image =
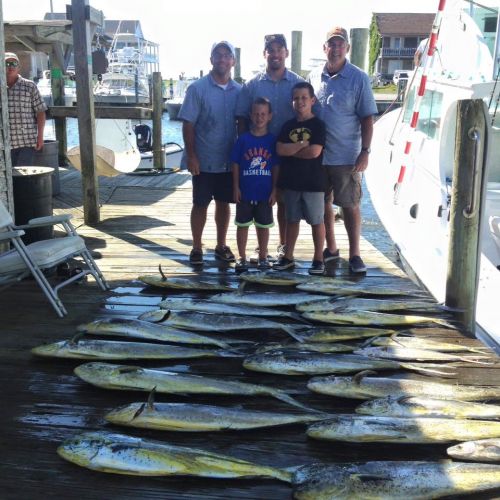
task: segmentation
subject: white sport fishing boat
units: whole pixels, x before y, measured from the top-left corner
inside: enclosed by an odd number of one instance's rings
[[[448,264],[449,226],[456,130],[457,106],[458,100],[483,99],[488,110],[486,137],[487,154],[485,175],[487,179],[481,237],[480,272],[477,294],[476,318],[476,336],[498,349],[500,345],[500,316],[499,312],[500,280],[500,139],[498,2],[490,9],[486,0],[479,7],[468,1],[463,9],[462,2],[448,2],[436,20],[440,19],[436,50],[415,72],[415,77],[409,86],[403,108],[386,113],[376,122],[369,167],[366,172],[366,181],[375,209],[395,244],[403,263],[414,277],[430,291],[438,301],[445,301]],[[478,19],[490,27],[496,19],[496,34],[485,35],[476,23]],[[423,75],[427,76],[424,96],[417,96]],[[413,118],[418,117],[418,121],[411,123]]]
[[[158,45],[130,33],[118,33],[114,35],[112,43],[107,55],[108,63],[107,72],[102,74],[100,79],[94,87],[95,102],[110,104],[144,104],[150,102],[149,85],[149,78],[153,71],[159,71]]]

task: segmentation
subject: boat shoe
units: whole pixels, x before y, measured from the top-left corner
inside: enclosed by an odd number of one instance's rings
[[[235,257],[234,255],[228,246],[225,245],[221,247],[216,247],[214,252],[215,256],[216,259],[221,260],[227,262],[235,262]]]
[[[356,255],[356,256],[351,257],[349,260],[349,265],[351,273],[366,273],[366,267],[361,257]]]

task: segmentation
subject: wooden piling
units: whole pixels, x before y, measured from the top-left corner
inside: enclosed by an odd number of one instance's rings
[[[369,30],[366,28],[355,28],[350,30],[350,62],[358,67],[364,71],[367,71],[368,61],[368,52]]]
[[[480,256],[480,225],[482,209],[482,203],[486,179],[484,173],[486,147],[486,114],[484,102],[480,99],[459,101],[457,108],[457,129],[452,187],[452,194],[447,282],[446,287],[446,305],[460,310],[459,318],[468,334],[474,337],[475,325],[475,313]]]
[[[63,72],[57,57],[53,57],[51,60],[52,67],[51,72],[51,88],[53,100],[53,104],[57,106],[65,106],[64,91],[64,85]],[[66,119],[60,118],[54,119],[55,135],[58,142],[58,165],[66,165],[67,137]]]
[[[162,86],[162,78],[160,72],[153,72],[152,98],[153,116],[153,164],[156,169],[163,170],[165,167],[165,156],[162,151],[162,115],[163,109]]]
[[[302,31],[292,31],[292,41],[291,64],[291,70],[298,74],[301,74],[301,66],[302,44]]]
[[[96,167],[96,141],[94,107],[94,98],[92,90],[91,79],[92,70],[91,66],[90,27],[90,21],[87,15],[89,10],[89,0],[71,0],[71,15],[73,31],[75,70],[76,81],[80,153],[82,169],[82,179],[84,214],[85,224],[94,225],[100,222],[98,183]]]

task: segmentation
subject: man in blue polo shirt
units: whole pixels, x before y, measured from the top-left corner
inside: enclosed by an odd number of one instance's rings
[[[312,72],[309,78],[321,107],[319,117],[326,123],[326,143],[323,154],[323,164],[327,166],[329,182],[325,207],[326,248],[323,255],[324,262],[339,260],[339,253],[334,234],[334,215],[332,201],[343,209],[344,222],[349,241],[349,265],[352,273],[366,273],[366,268],[360,254],[360,243],[361,221],[360,209],[362,172],[367,169],[373,130],[373,115],[378,114],[368,75],[349,62],[346,57],[350,47],[347,31],[341,27],[334,27],[327,34],[323,48],[327,58],[325,66]]]
[[[284,123],[294,118],[295,116],[292,104],[292,90],[297,81],[305,81],[300,76],[285,67],[285,61],[289,55],[286,39],[283,34],[271,34],[264,37],[265,46],[263,55],[266,60],[266,70],[259,73],[244,85],[238,99],[236,113],[238,120],[238,130],[240,134],[248,130],[249,118],[252,104],[256,98],[261,97],[268,99],[271,104],[273,112],[272,119],[268,126],[268,131],[275,136],[278,136]],[[280,236],[280,243],[277,258],[282,257],[285,251],[285,243],[286,221],[284,205],[278,192],[278,206],[277,217]]]
[[[185,147],[181,165],[189,170],[192,176],[193,192],[193,204],[191,214],[191,226],[193,246],[190,256],[190,264],[195,265],[203,264],[202,236],[206,220],[208,206],[213,198],[215,202],[215,219],[217,235],[217,245],[215,249],[215,258],[227,262],[232,262],[236,259],[226,243],[226,237],[230,219],[230,204],[233,200],[232,185],[232,175],[230,157],[233,144],[236,138],[236,126],[235,111],[237,98],[242,86],[231,79],[231,70],[235,63],[235,51],[233,45],[226,41],[221,41],[213,45],[210,60],[213,68],[208,75],[191,84],[188,88],[178,117],[183,121],[183,136]]]

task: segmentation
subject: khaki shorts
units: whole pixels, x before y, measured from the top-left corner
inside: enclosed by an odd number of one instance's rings
[[[325,194],[325,200],[332,202],[331,196],[333,193],[333,203],[339,207],[352,208],[359,206],[362,195],[362,186],[361,188],[362,174],[359,172],[353,172],[353,166],[326,166],[328,181],[328,188]]]

